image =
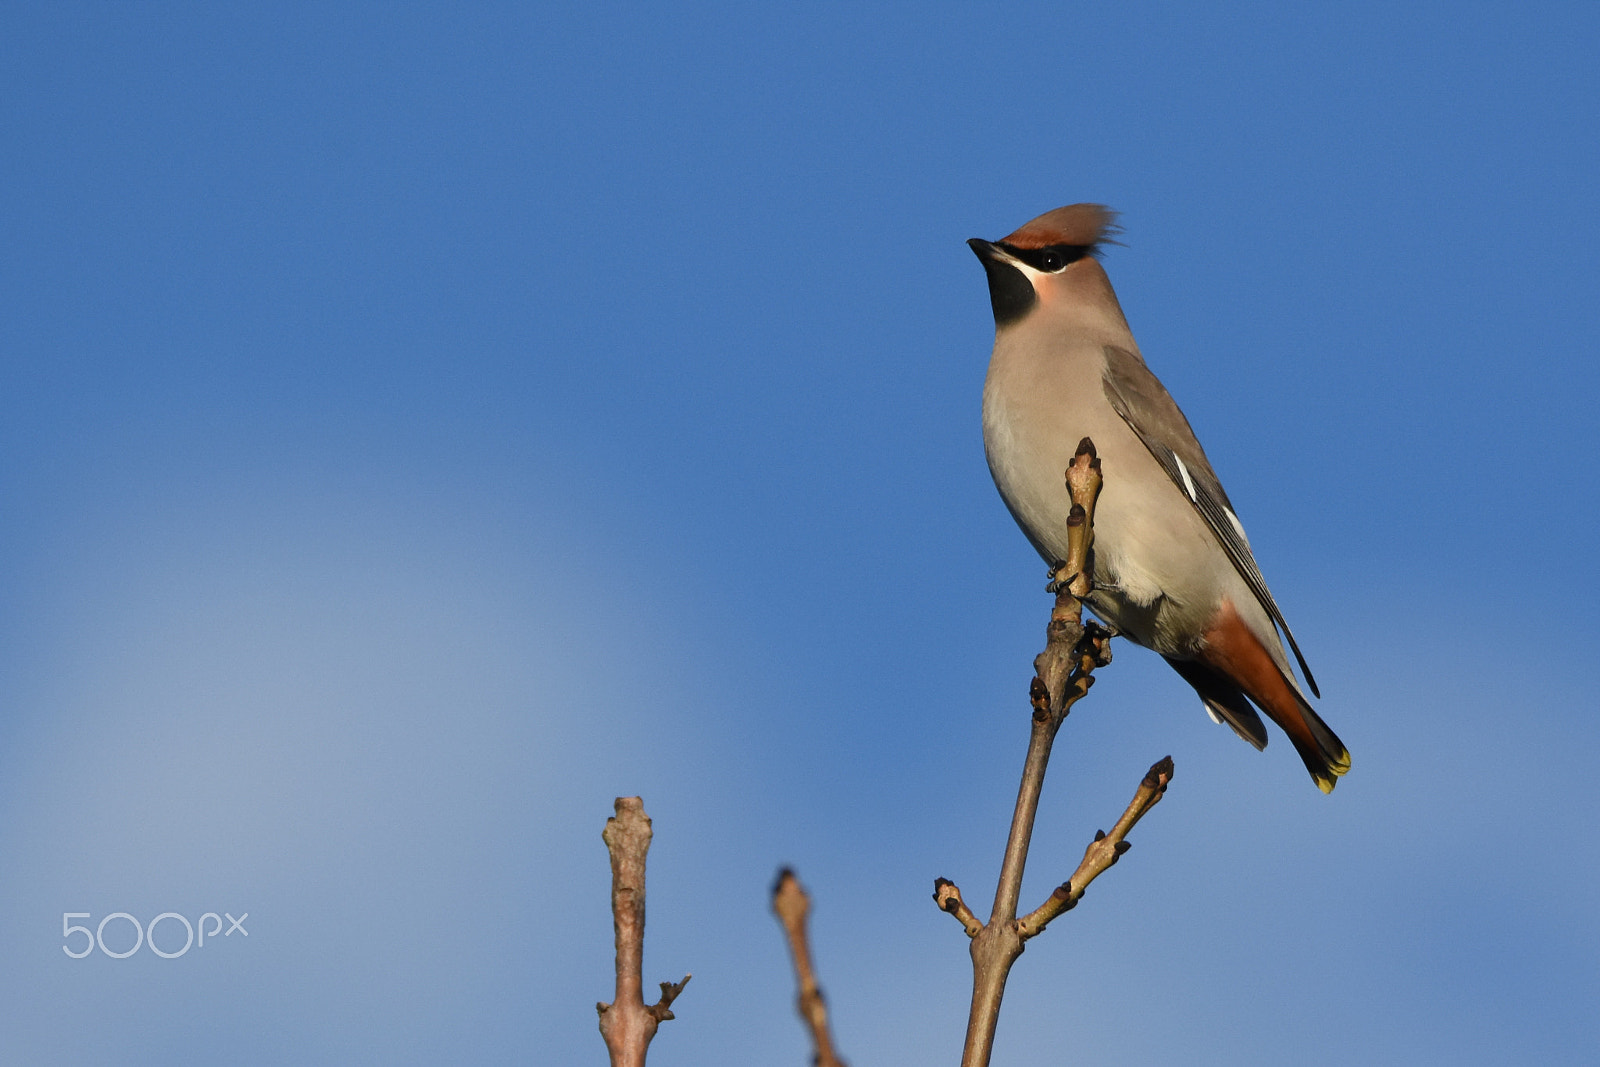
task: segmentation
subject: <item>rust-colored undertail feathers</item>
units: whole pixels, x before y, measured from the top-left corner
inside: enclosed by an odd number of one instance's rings
[[[1287,734],[1317,786],[1326,794],[1333,791],[1338,778],[1350,769],[1349,751],[1288,679],[1262,643],[1239,616],[1231,602],[1225,601],[1205,633],[1203,650],[1197,659],[1212,674],[1221,674],[1228,684],[1242,692]],[[1234,722],[1235,729],[1248,738],[1248,728]],[[1217,704],[1212,702],[1219,694],[1213,691],[1206,703],[1216,709]],[[1203,698],[1209,696],[1205,690],[1200,690]]]

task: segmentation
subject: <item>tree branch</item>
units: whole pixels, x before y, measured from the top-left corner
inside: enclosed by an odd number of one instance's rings
[[[608,819],[602,836],[609,850],[612,873],[612,899],[616,952],[616,990],[613,1004],[598,1003],[599,1028],[609,1052],[612,1067],[644,1067],[648,1046],[661,1022],[675,1017],[669,1008],[691,978],[688,974],[679,983],[660,982],[662,994],[657,1004],[646,1006],[642,999],[642,963],[645,917],[645,880],[646,858],[653,834],[652,825],[639,797],[616,798],[614,817]]]
[[[960,921],[969,937],[975,975],[962,1067],[988,1067],[1004,989],[1011,967],[1024,950],[1024,941],[1042,931],[1050,919],[1073,906],[1088,883],[1127,850],[1126,833],[1159,798],[1172,772],[1170,757],[1155,766],[1110,836],[1099,834],[1072,880],[1022,921],[1017,920],[1017,906],[1042,786],[1055,735],[1074,704],[1085,696],[1094,680],[1092,671],[1111,662],[1108,630],[1082,620],[1082,601],[1093,589],[1093,523],[1095,506],[1103,480],[1093,441],[1084,437],[1064,478],[1072,501],[1068,522],[1068,558],[1051,567],[1049,591],[1056,594],[1044,650],[1037,658],[1029,695],[1033,711],[1029,745],[990,920],[980,925],[954,884],[943,878],[935,882],[935,901]]]
[[[790,950],[799,989],[797,1007],[811,1034],[815,1067],[846,1067],[833,1048],[823,994],[816,980],[810,956],[806,926],[810,904],[809,898],[792,870],[785,868],[780,873],[773,889],[773,907],[784,929]]]

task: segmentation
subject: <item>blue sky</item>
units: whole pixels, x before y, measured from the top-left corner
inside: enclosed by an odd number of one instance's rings
[[[1171,752],[1178,775],[1127,858],[1017,963],[1002,1018],[996,1063],[1072,1057],[1084,1062],[1586,1063],[1600,1044],[1596,826],[1584,796],[1600,728],[1594,693],[1600,497],[1592,463],[1600,278],[1600,11],[1583,4],[1118,5],[575,6],[53,5],[0,15],[0,1034],[26,1063],[603,1063],[592,1004],[610,997],[609,871],[599,835],[615,795],[641,793],[655,822],[645,981],[696,975],[650,1052],[652,1064],[807,1062],[782,945],[765,897],[776,868],[793,863],[815,895],[815,947],[843,1051],[858,1065],[955,1059],[970,986],[965,939],[928,897],[941,874],[987,906],[1026,739],[1026,684],[1048,610],[1042,570],[988,481],[976,413],[992,330],[982,271],[962,243],[1080,199],[1121,210],[1127,242],[1105,260],[1142,347],[1203,438],[1324,690],[1320,711],[1351,747],[1355,767],[1332,798],[1317,794],[1281,735],[1260,755],[1211,722],[1156,657],[1126,645],[1059,738],[1023,901],[1040,900],[1125,804],[1145,766]],[[174,959],[63,955],[60,915],[249,913],[246,929]]]

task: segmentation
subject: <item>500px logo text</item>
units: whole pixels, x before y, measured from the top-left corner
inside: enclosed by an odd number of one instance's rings
[[[63,913],[63,951],[68,957],[79,959],[89,956],[97,946],[103,954],[115,959],[122,959],[134,955],[146,943],[153,953],[165,959],[181,957],[193,946],[205,947],[207,937],[215,939],[220,932],[223,937],[230,937],[237,932],[248,938],[249,933],[243,924],[250,914],[242,913],[237,919],[228,913],[205,912],[194,925],[184,916],[175,912],[163,912],[152,919],[143,927],[136,918],[127,912],[116,912],[104,916],[93,930],[87,926],[71,923],[75,919],[92,919],[91,913]],[[132,926],[133,938],[132,947],[119,951],[107,946],[105,938],[107,927],[111,923],[115,943],[126,943],[126,936],[117,936],[123,923]],[[157,945],[156,930],[163,922],[168,924],[161,937],[170,947],[176,939],[176,927],[181,925],[185,936],[182,946],[170,951]],[[83,934],[82,951],[74,951],[73,936]],[[223,932],[223,917],[230,923]],[[214,924],[207,930],[208,919]]]

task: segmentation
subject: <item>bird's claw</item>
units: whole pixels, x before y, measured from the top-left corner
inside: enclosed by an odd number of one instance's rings
[[[1077,572],[1067,575],[1061,575],[1067,565],[1065,561],[1058,561],[1047,570],[1047,581],[1046,592],[1052,595],[1056,595],[1067,590],[1081,575]],[[1086,599],[1094,593],[1111,587],[1104,586],[1096,582],[1091,574],[1088,580],[1088,589],[1081,599]]]
[[[1047,580],[1046,593],[1055,595],[1065,591],[1078,576],[1077,573],[1064,577],[1060,576],[1067,566],[1066,560],[1057,560],[1047,568]]]

